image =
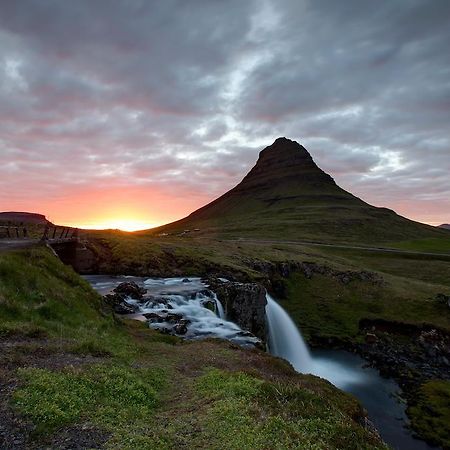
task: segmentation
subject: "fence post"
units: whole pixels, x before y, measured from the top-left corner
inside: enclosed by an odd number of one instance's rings
[[[44,230],[43,237],[42,235],[41,241],[47,241],[48,239],[49,226],[50,225],[46,224]]]

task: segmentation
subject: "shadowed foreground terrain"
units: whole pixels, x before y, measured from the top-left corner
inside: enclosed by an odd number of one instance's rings
[[[365,421],[360,406],[354,398],[337,390],[327,382],[312,376],[298,375],[288,364],[261,351],[240,349],[228,343],[214,340],[189,343],[155,332],[138,323],[119,320],[102,304],[101,299],[72,269],[66,267],[46,249],[31,249],[0,254],[0,448],[111,448],[124,449],[223,448],[224,442],[229,449],[288,448],[326,448],[367,449],[384,448],[376,435],[362,428]]]

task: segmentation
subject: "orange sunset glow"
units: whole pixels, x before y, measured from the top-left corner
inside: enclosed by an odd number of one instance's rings
[[[447,12],[437,13],[425,28],[394,22],[399,16],[373,2],[343,15],[338,2],[285,2],[237,2],[231,7],[225,2],[205,2],[205,6],[169,6],[162,2],[111,2],[106,8],[94,2],[43,2],[28,0],[24,2],[0,2],[0,211],[30,211],[44,214],[55,223],[90,228],[117,228],[129,230],[153,227],[182,218],[232,188],[251,169],[261,150],[279,136],[288,136],[306,146],[317,163],[344,188],[373,205],[391,208],[411,219],[436,225],[450,221],[450,114],[448,74],[449,27],[443,22]],[[433,9],[410,2],[411,17],[423,17]],[[365,17],[353,20],[358,11]],[[373,21],[380,14],[387,20]]]

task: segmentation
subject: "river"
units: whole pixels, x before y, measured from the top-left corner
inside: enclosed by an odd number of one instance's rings
[[[288,314],[274,299],[267,295],[268,304],[266,310],[269,329],[269,340],[268,347],[270,352],[289,361],[299,373],[310,373],[326,379],[339,388],[354,395],[368,411],[369,417],[386,443],[396,450],[428,450],[435,449],[421,440],[414,438],[408,426],[408,419],[405,413],[405,405],[399,397],[400,389],[394,381],[380,376],[377,370],[370,368],[362,358],[349,352],[336,350],[309,350],[300,332]],[[148,291],[143,301],[138,302],[129,300],[139,308],[137,316],[146,321],[144,314],[162,318],[172,314],[180,314],[187,320],[187,332],[182,336],[187,339],[199,339],[207,337],[214,337],[229,340],[243,346],[252,346],[257,340],[242,330],[234,323],[226,320],[222,306],[213,292],[209,291],[199,278],[161,278],[157,279],[125,276],[118,277],[99,275],[83,277],[102,295],[109,293],[120,283],[126,281],[134,281]],[[156,321],[148,321],[150,327],[173,333],[173,325],[166,321],[160,319]],[[215,305],[214,311],[211,310],[211,304]]]

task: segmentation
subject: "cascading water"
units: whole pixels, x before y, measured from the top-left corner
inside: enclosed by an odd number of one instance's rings
[[[309,373],[312,368],[312,359],[308,349],[297,327],[288,314],[270,295],[266,294],[267,302],[266,313],[269,331],[269,340],[268,345],[270,353],[283,358],[289,361],[297,371],[304,373]]]
[[[269,340],[268,344],[269,352],[275,356],[278,356],[289,361],[296,370],[301,373],[310,373],[326,379],[341,389],[345,389],[349,386],[359,384],[362,380],[361,375],[357,372],[333,361],[320,358],[313,358],[299,330],[287,312],[268,294],[266,294],[267,302],[266,309],[266,313],[269,331]]]
[[[225,312],[223,307],[221,303],[218,299],[216,295],[215,297],[215,302],[218,316],[220,317],[218,318],[225,320],[226,318]]]
[[[122,282],[127,281],[133,281],[146,289],[146,293],[141,300],[127,299],[127,303],[135,309],[135,313],[131,314],[130,318],[147,321],[149,327],[191,340],[211,337],[216,338],[226,339],[244,347],[253,347],[260,344],[260,340],[251,333],[243,330],[235,323],[227,320],[223,306],[215,294],[198,278],[162,278],[154,279],[150,278],[126,277],[86,276],[86,278],[99,293],[106,294],[110,292]]]

